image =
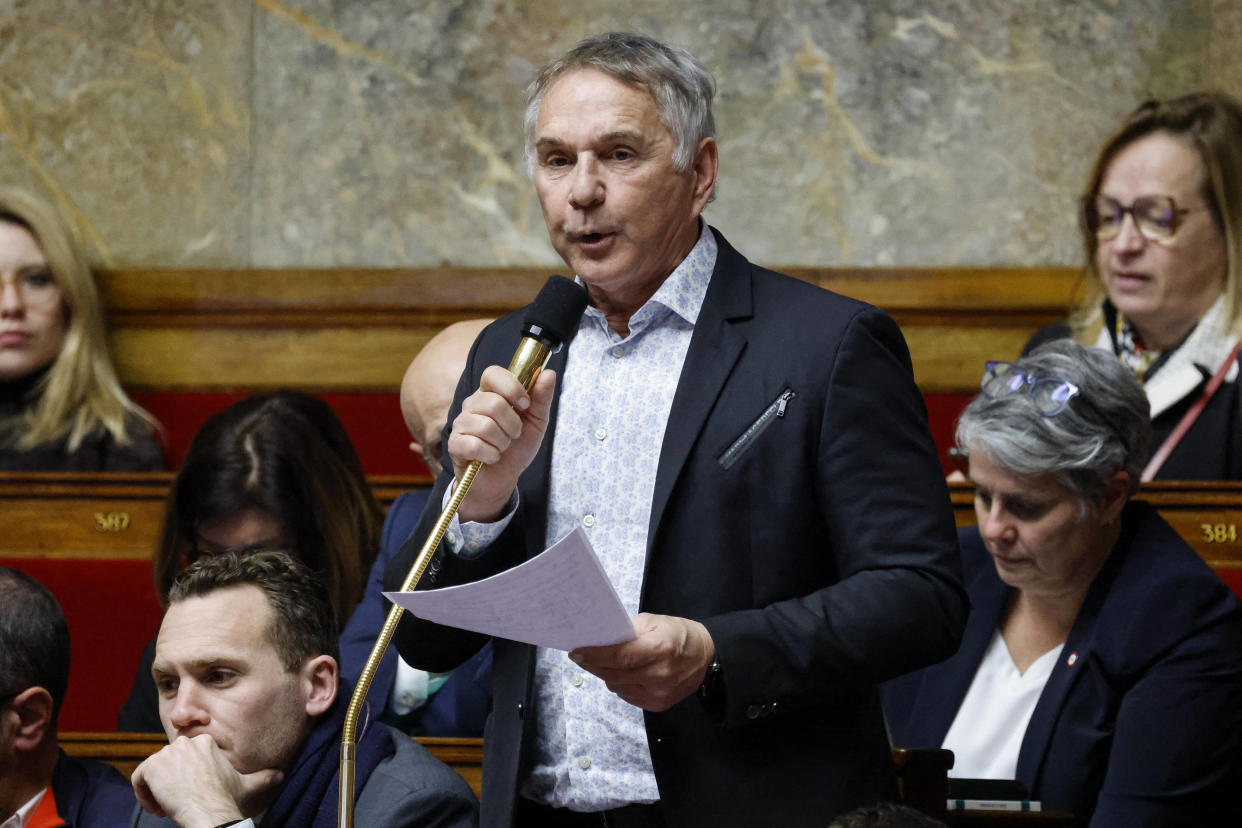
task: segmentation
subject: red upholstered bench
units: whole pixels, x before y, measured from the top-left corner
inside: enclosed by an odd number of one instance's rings
[[[400,412],[398,394],[391,392],[315,392],[332,406],[352,439],[366,472],[372,475],[399,475],[424,474],[426,470],[419,456],[406,450],[410,439]],[[193,437],[209,417],[251,394],[246,391],[168,391],[137,391],[132,397],[159,420],[164,430],[163,438],[167,466],[173,470],[181,465]],[[948,456],[958,415],[973,397],[967,394],[930,393],[924,395],[928,411],[929,425],[946,473],[952,468]]]
[[[314,392],[332,406],[351,438],[367,473],[375,475],[401,475],[424,474],[426,470],[421,458],[407,449],[410,439],[400,411],[397,392]],[[133,398],[156,417],[162,425],[166,463],[171,470],[180,466],[194,436],[209,417],[253,393],[248,391],[205,391],[168,390],[134,392]]]
[[[25,572],[49,588],[60,601],[70,629],[72,660],[69,684],[58,727],[63,730],[114,731],[117,712],[127,695],[142,650],[158,628],[162,611],[156,599],[148,560],[112,559],[5,558],[0,563]]]

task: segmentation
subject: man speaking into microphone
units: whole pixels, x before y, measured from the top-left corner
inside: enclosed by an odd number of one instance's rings
[[[610,33],[587,39],[542,71],[527,94],[527,158],[552,243],[592,299],[569,345],[555,355],[529,392],[505,368],[520,337],[521,312],[503,318],[479,335],[459,386],[446,445],[452,462],[431,495],[436,504],[473,460],[483,464],[420,585],[431,588],[472,581],[519,564],[576,527],[583,527],[635,624],[637,637],[628,643],[565,652],[494,640],[493,710],[484,739],[483,826],[823,826],[841,811],[895,796],[892,764],[876,684],[953,654],[966,616],[952,511],[903,338],[884,312],[753,265],[699,217],[714,193],[718,164],[710,75],[694,56],[641,35]],[[478,634],[432,625],[406,613],[395,637],[403,658],[424,670],[448,671],[488,641]],[[402,581],[437,515],[427,513],[386,575],[389,590]]]

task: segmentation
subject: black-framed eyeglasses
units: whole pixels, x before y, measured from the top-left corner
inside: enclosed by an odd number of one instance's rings
[[[1113,239],[1119,234],[1126,214],[1130,214],[1139,233],[1149,240],[1161,241],[1171,239],[1178,229],[1181,217],[1192,211],[1187,208],[1179,208],[1172,196],[1160,195],[1141,196],[1128,206],[1124,206],[1113,198],[1100,194],[1082,196],[1080,203],[1080,219],[1084,228],[1098,239],[1105,241]]]
[[[990,361],[985,364],[985,369],[981,382],[981,393],[988,399],[1000,399],[1024,393],[1031,398],[1037,411],[1044,416],[1055,416],[1069,407],[1071,401],[1076,398],[1090,408],[1100,420],[1115,434],[1125,451],[1129,453],[1128,441],[1109,417],[1084,395],[1076,384],[1054,375],[1031,375],[1010,362]]]

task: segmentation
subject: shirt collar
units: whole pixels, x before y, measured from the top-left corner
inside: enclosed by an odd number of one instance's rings
[[[630,332],[646,327],[666,311],[671,311],[692,326],[696,323],[717,260],[718,244],[708,224],[700,219],[700,233],[698,241],[689,253],[664,281],[650,299],[634,313],[630,320]],[[583,319],[591,317],[606,324],[603,312],[594,307],[588,307]],[[582,282],[579,276],[575,281]]]
[[[21,828],[28,824],[44,797],[50,793],[50,787],[42,790],[29,800],[10,817],[0,824],[0,828]]]

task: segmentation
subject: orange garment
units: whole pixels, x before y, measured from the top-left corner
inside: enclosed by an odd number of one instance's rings
[[[26,828],[60,828],[67,824],[58,814],[53,793],[50,786],[46,790],[38,806],[27,824]]]

